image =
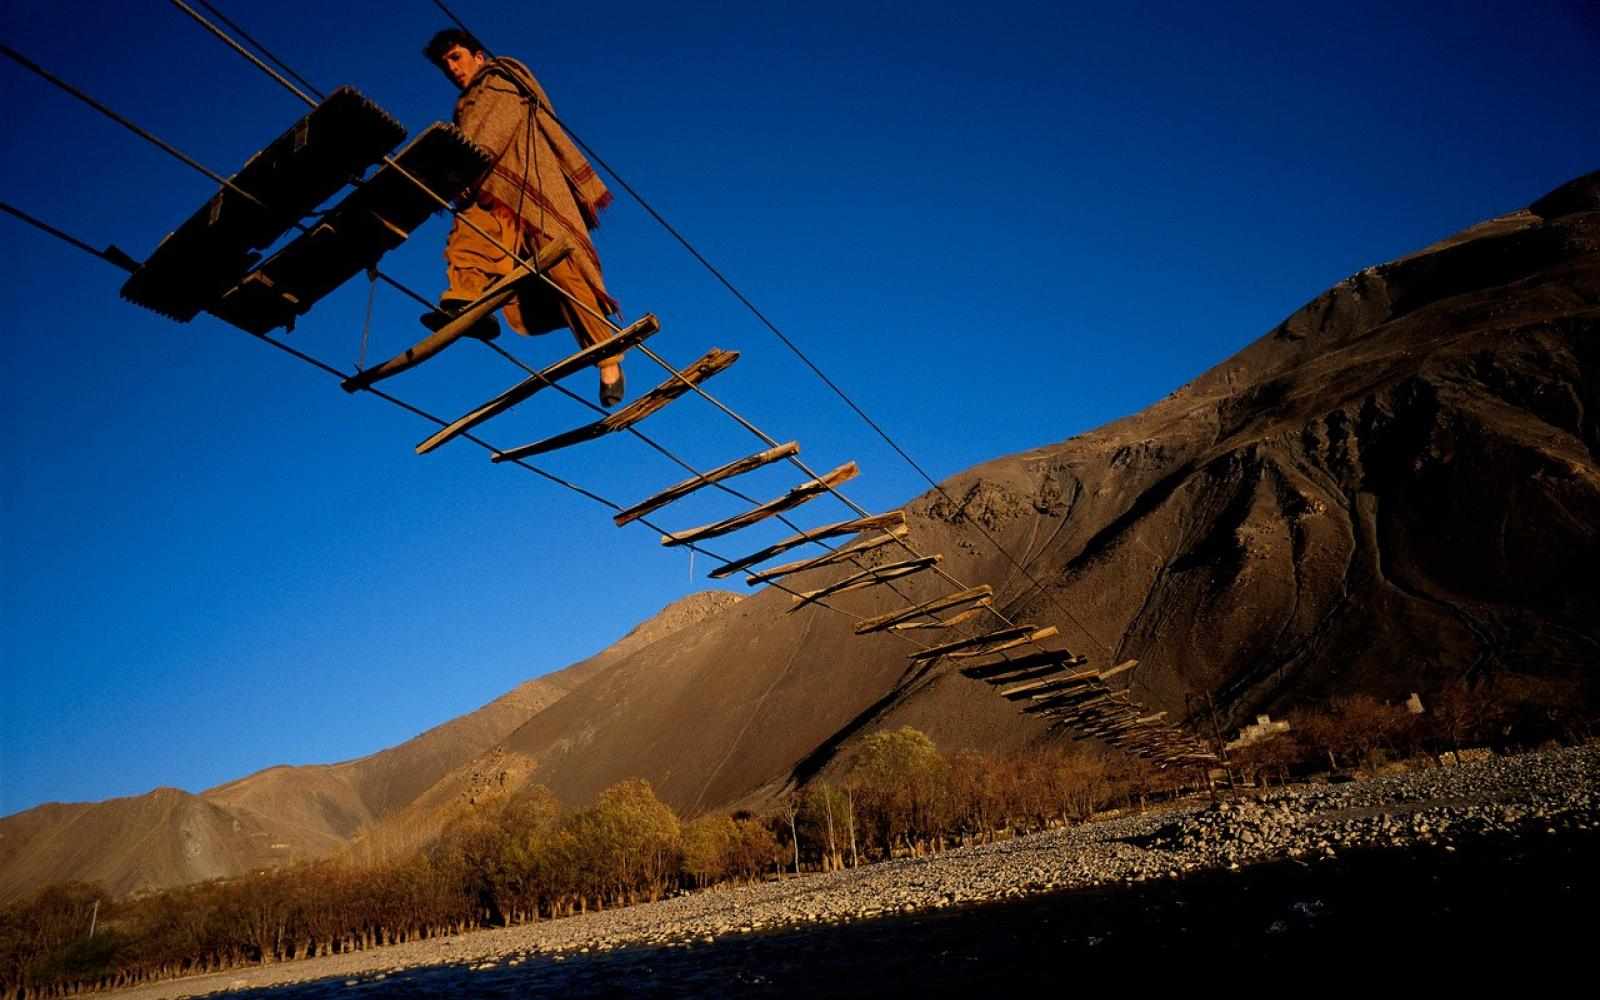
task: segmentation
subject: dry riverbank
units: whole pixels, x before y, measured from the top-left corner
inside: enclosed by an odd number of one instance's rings
[[[126,998],[173,997],[304,983],[284,996],[313,997],[335,987],[413,995],[442,991],[468,995],[495,979],[495,992],[517,995],[535,979],[581,991],[583,979],[609,971],[638,978],[638,963],[669,964],[686,949],[774,948],[793,935],[792,949],[810,954],[819,935],[892,933],[892,915],[949,911],[953,921],[979,903],[1045,894],[1066,900],[1073,890],[1094,890],[1105,938],[1117,934],[1116,913],[1134,906],[1122,919],[1160,910],[1160,899],[1206,896],[1234,867],[1255,870],[1275,886],[1336,871],[1347,890],[1365,878],[1412,877],[1434,865],[1460,883],[1477,877],[1462,859],[1505,855],[1523,846],[1590,844],[1600,829],[1600,746],[1591,745],[1342,785],[1294,787],[1264,796],[1117,819],[945,854],[732,889],[714,890],[650,904],[537,924],[151,985],[117,993]],[[736,987],[741,963],[730,949],[715,963],[726,986]],[[1299,911],[1290,909],[1277,922],[1292,930]],[[1310,929],[1321,909],[1308,902],[1304,921]],[[1102,934],[1067,935],[1082,947]],[[770,992],[766,979],[745,984],[754,992]],[[1249,933],[1275,934],[1270,923]],[[919,930],[918,947],[931,947]]]

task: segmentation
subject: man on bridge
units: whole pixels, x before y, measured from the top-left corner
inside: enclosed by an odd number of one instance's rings
[[[490,57],[473,35],[455,28],[436,33],[423,52],[462,90],[454,109],[454,122],[467,138],[490,152],[493,166],[467,195],[468,203],[455,221],[445,247],[448,287],[441,297],[439,310],[424,317],[424,322],[436,329],[493,283],[517,270],[517,260],[503,248],[531,261],[553,245],[569,245],[572,250],[546,273],[566,296],[540,284],[515,297],[503,310],[512,329],[523,334],[548,332],[565,324],[583,348],[610,338],[614,332],[602,317],[617,314],[618,304],[605,290],[599,258],[589,235],[613,196],[554,117],[548,98],[525,64],[509,57]],[[625,398],[619,355],[600,364],[600,403],[610,408]],[[492,327],[479,335],[491,339],[497,331]]]

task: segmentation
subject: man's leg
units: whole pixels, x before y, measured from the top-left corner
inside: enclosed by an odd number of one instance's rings
[[[514,246],[509,240],[507,228],[494,213],[474,204],[466,208],[454,222],[445,247],[448,287],[440,298],[446,312],[476,298],[486,290],[492,282],[510,273],[516,265],[512,257],[496,245],[496,241],[505,246]],[[506,316],[509,324],[519,333],[526,332],[519,315],[508,310]],[[468,220],[495,239],[488,239],[470,226]]]
[[[550,270],[549,275],[554,283],[577,299],[583,306],[564,296],[560,296],[562,312],[580,347],[586,347],[603,342],[614,336],[612,328],[600,317],[605,311],[594,291],[577,266],[568,257]],[[613,399],[611,405],[621,400],[621,354],[599,365],[602,399]]]

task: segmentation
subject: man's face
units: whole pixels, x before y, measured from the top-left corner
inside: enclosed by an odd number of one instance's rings
[[[443,59],[445,71],[457,83],[458,87],[465,88],[467,84],[485,64],[485,55],[481,52],[474,53],[459,45],[455,45],[444,54]]]

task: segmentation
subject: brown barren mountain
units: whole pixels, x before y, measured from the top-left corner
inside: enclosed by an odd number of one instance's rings
[[[1227,722],[1331,693],[1360,690],[1395,699],[1465,675],[1501,672],[1582,676],[1593,690],[1600,649],[1600,594],[1592,580],[1600,526],[1600,173],[1576,180],[1532,205],[1340,282],[1232,358],[1150,407],[1090,433],[971,469],[907,506],[912,542],[965,584],[989,583],[1010,619],[1060,627],[1052,646],[1087,655],[1095,667],[1138,658],[1129,682],[1140,701],[1182,720],[1209,694]],[[689,813],[757,801],[841,763],[855,739],[877,728],[913,724],[943,748],[1010,749],[1052,734],[946,659],[914,667],[906,636],[853,634],[852,622],[902,603],[884,588],[852,592],[790,616],[791,596],[770,588],[730,608],[568,670],[581,680],[545,704],[525,692],[526,722],[493,736],[515,711],[440,750],[423,745],[324,769],[281,769],[213,790],[203,803],[305,837],[374,838],[436,827],[457,810],[537,781],[575,805],[625,777],[644,776],[673,807]],[[0,821],[0,898],[20,884],[83,876],[76,870],[20,860],[14,839],[36,842],[63,821],[35,813],[107,808],[52,805]],[[896,584],[910,598],[923,601],[952,589],[927,573]],[[793,581],[811,589],[854,572],[831,567]],[[985,541],[979,526],[1027,564],[1021,571]]]
[[[395,747],[355,760],[327,765],[273,767],[195,795],[171,788],[95,804],[47,804],[0,820],[0,902],[15,899],[47,884],[70,880],[97,881],[115,895],[174,886],[343,852],[360,833],[411,807],[420,795],[595,675],[673,631],[693,625],[741,600],[738,595],[712,590],[677,600],[596,656],[522,684],[474,712],[449,721]]]
[[[1184,719],[1196,697],[1211,693],[1227,721],[1344,690],[1397,698],[1465,675],[1499,671],[1593,677],[1600,648],[1600,591],[1594,584],[1600,505],[1600,173],[1570,183],[1525,210],[1489,221],[1403,259],[1359,272],[1318,297],[1246,349],[1152,406],[1088,434],[968,470],[908,507],[916,548],[944,554],[954,577],[995,585],[998,603],[1013,620],[1060,626],[1058,644],[1100,666],[1138,657],[1131,684],[1141,701]],[[671,805],[691,812],[759,798],[836,764],[853,739],[873,728],[914,724],[943,747],[1006,748],[1045,736],[1046,728],[946,662],[910,670],[906,638],[853,635],[850,619],[819,607],[786,616],[792,598],[771,588],[699,628],[683,630],[548,707],[504,742],[529,776],[575,804],[625,776],[646,776]],[[869,617],[898,603],[883,587],[833,598],[844,612]],[[902,588],[919,601],[952,589],[924,574]],[[1026,562],[1026,576],[988,545],[977,524]],[[814,587],[846,575],[837,568],[816,571],[796,585]]]

